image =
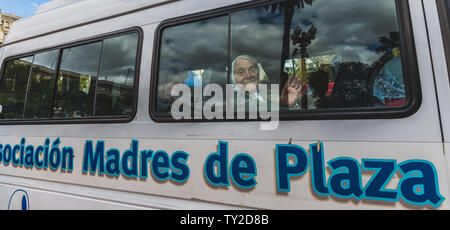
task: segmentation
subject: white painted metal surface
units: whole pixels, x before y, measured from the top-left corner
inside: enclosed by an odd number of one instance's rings
[[[404,202],[360,201],[354,199],[342,200],[338,198],[318,196],[312,189],[310,172],[292,181],[290,194],[281,194],[276,192],[275,157],[275,144],[287,144],[290,139],[296,144],[305,148],[318,140],[324,142],[325,162],[338,157],[352,157],[361,162],[362,158],[396,159],[398,163],[412,159],[426,160],[433,163],[439,175],[439,190],[446,199],[439,208],[449,209],[449,175],[447,170],[450,162],[444,152],[437,98],[439,98],[439,105],[446,145],[450,136],[450,106],[447,102],[450,95],[449,83],[436,9],[434,1],[409,0],[421,81],[423,102],[419,110],[410,117],[399,119],[358,120],[282,121],[276,131],[259,131],[259,122],[193,123],[156,123],[150,118],[148,109],[151,71],[155,30],[163,20],[243,2],[244,0],[221,1],[183,0],[114,18],[21,42],[2,48],[2,59],[17,55],[73,42],[110,32],[137,26],[143,28],[144,36],[139,84],[138,112],[134,120],[127,124],[24,125],[2,126],[0,130],[0,143],[18,144],[23,136],[27,138],[27,144],[40,145],[47,137],[53,140],[60,136],[62,146],[73,146],[76,153],[73,172],[65,173],[17,167],[0,167],[0,208],[6,208],[11,196],[16,189],[24,189],[29,192],[31,209],[216,209],[232,208],[307,209],[413,209],[418,208]],[[139,140],[140,149],[164,150],[171,154],[179,149],[189,153],[190,178],[184,185],[170,182],[160,183],[151,177],[145,180],[138,179],[114,178],[84,174],[81,169],[85,140],[105,140],[107,148],[128,149],[133,138]],[[38,15],[18,22],[7,37],[7,43],[146,6],[164,1],[85,0],[52,10],[43,8]],[[203,165],[208,155],[217,151],[218,140],[229,142],[229,160],[237,153],[248,153],[252,155],[258,168],[257,180],[259,185],[249,191],[243,191],[233,186],[224,189],[208,186],[203,175]],[[397,174],[387,186],[395,189],[400,178]],[[363,174],[363,184],[367,183],[371,174]]]

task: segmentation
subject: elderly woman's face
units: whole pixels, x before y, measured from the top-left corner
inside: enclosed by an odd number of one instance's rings
[[[235,62],[234,70],[234,74],[235,78],[237,84],[241,84],[242,85],[248,90],[253,91],[250,89],[255,89],[258,84],[259,73],[258,66],[250,61],[246,59],[240,59]]]

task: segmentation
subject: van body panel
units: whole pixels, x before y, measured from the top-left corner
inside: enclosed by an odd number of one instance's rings
[[[147,178],[137,177],[113,176],[99,173],[83,172],[80,167],[83,163],[83,155],[86,139],[61,137],[61,146],[73,146],[76,154],[74,160],[74,170],[70,172],[59,170],[31,168],[20,166],[15,167],[11,165],[0,169],[0,174],[12,176],[9,182],[20,188],[46,189],[44,185],[34,182],[32,186],[27,184],[17,185],[11,181],[21,178],[46,181],[52,189],[56,184],[60,192],[66,184],[86,191],[85,186],[94,190],[94,196],[101,191],[116,191],[134,194],[140,194],[190,200],[198,200],[241,207],[264,209],[384,209],[388,208],[403,209],[407,208],[420,209],[435,209],[431,206],[414,206],[409,204],[401,199],[397,202],[391,202],[366,199],[340,199],[333,196],[317,194],[312,187],[310,167],[305,174],[299,177],[293,177],[290,182],[291,190],[287,193],[277,191],[276,180],[275,150],[274,146],[281,143],[277,141],[232,140],[222,140],[228,142],[228,156],[230,160],[239,153],[246,153],[252,156],[257,166],[256,187],[251,189],[242,189],[232,183],[230,187],[213,187],[207,184],[204,174],[204,164],[209,154],[217,152],[217,141],[207,140],[180,140],[176,141],[165,139],[154,140],[150,139],[137,139],[139,143],[139,150],[162,150],[171,155],[180,149],[189,154],[190,178],[186,183],[177,183],[173,181],[161,181],[149,174]],[[426,143],[378,142],[338,142],[328,141],[323,143],[324,159],[325,163],[340,157],[355,158],[359,163],[363,159],[389,159],[396,160],[398,164],[413,159],[418,159],[430,162],[434,165],[438,174],[439,190],[442,197],[448,197],[448,182],[445,174],[446,166],[441,144]],[[98,144],[97,140],[104,140],[106,149],[116,148],[123,152],[130,148],[131,139],[102,138],[104,139],[92,139],[94,144]],[[385,189],[396,189],[402,176],[398,171],[387,183]],[[361,184],[365,185],[374,176],[374,172],[369,170],[363,170]],[[139,203],[129,203],[137,206],[152,207],[153,200],[143,198]],[[26,138],[26,145],[31,144],[37,146],[43,142],[43,138]],[[292,144],[307,148],[311,142],[293,140]],[[3,143],[14,143],[21,142],[19,138],[9,138]],[[67,189],[64,193],[75,195],[80,193],[76,190]],[[438,207],[444,209],[448,208],[448,201],[446,200]],[[179,206],[175,209],[194,208],[189,203],[184,206]],[[331,174],[330,166],[325,166],[327,179]],[[30,203],[39,202],[37,198],[30,196]],[[114,201],[119,202],[121,197],[116,197]]]
[[[22,190],[28,192],[30,209],[236,209],[245,208],[268,209],[449,209],[449,157],[443,150],[448,148],[450,106],[446,102],[450,92],[442,40],[434,1],[409,0],[409,4],[422,94],[422,102],[417,112],[405,118],[382,119],[313,120],[281,121],[277,130],[269,131],[260,130],[260,122],[255,121],[159,123],[152,120],[148,109],[150,104],[152,68],[158,26],[170,19],[193,14],[207,15],[207,11],[245,2],[244,0],[218,1],[185,0],[181,1],[154,1],[149,4],[161,4],[150,8],[148,1],[83,1],[38,14],[15,23],[2,49],[2,62],[7,58],[99,38],[109,33],[137,27],[143,31],[143,39],[139,75],[137,111],[132,121],[125,123],[98,123],[94,121],[82,124],[58,124],[50,122],[36,125],[25,125],[5,124],[0,127],[0,144],[19,145],[23,137],[27,145],[40,146],[48,139],[52,142],[59,138],[61,147],[70,146],[75,154],[72,172],[56,169],[7,165],[0,163],[0,209],[7,208],[15,191]],[[328,163],[339,158],[355,159],[361,169],[363,159],[381,159],[394,161],[398,164],[412,160],[429,161],[436,169],[439,192],[445,199],[437,208],[430,205],[412,205],[400,198],[395,202],[370,199],[342,198],[330,195],[320,195],[313,189],[311,167],[301,176],[290,178],[290,192],[282,192],[277,189],[276,145],[291,143],[308,150],[310,145],[319,142],[323,144],[326,181],[333,173]],[[85,160],[87,141],[92,141],[95,148],[101,140],[105,142],[105,153],[111,149],[116,149],[123,153],[132,148],[133,140],[140,144],[138,150],[164,150],[170,157],[179,150],[188,153],[189,178],[186,182],[162,181],[150,175],[143,177],[113,176],[96,172],[83,172],[82,167]],[[211,186],[205,176],[205,162],[210,154],[218,152],[220,142],[228,142],[228,162],[240,153],[246,153],[252,157],[257,168],[255,188],[243,189],[232,182],[227,186]],[[396,190],[403,176],[398,170],[387,183],[385,188]],[[374,175],[374,171],[362,170],[361,183],[365,186]],[[47,20],[55,17],[62,20]],[[120,16],[108,18],[112,15]]]
[[[442,127],[444,142],[450,142],[450,126],[448,116],[450,113],[450,109],[448,103],[445,103],[450,96],[450,85],[447,66],[445,50],[443,42],[443,37],[438,35],[442,34],[441,33],[441,29],[439,21],[439,16],[435,13],[437,10],[436,1],[424,2],[424,8],[426,16],[428,31],[436,35],[435,36],[429,35],[430,43],[430,47],[431,51],[434,74],[436,81],[437,96],[439,101],[439,105]]]

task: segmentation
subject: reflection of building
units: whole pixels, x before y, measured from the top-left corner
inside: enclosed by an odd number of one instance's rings
[[[20,19],[21,19],[21,17],[16,15],[9,14],[5,14],[0,11],[1,24],[0,35],[0,44],[3,43],[5,37],[8,33],[10,29],[12,24],[16,21]]]

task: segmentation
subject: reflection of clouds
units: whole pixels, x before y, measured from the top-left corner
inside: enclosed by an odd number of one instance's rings
[[[121,84],[132,85],[135,71],[135,65],[137,53],[138,37],[137,32],[116,37],[105,39],[103,45],[103,51],[101,53],[102,43],[98,42],[66,49],[64,49],[62,59],[61,70],[72,72],[83,75],[93,76],[97,76],[100,54],[102,54],[99,80],[106,80]],[[53,57],[51,52],[36,55],[36,60],[43,63],[52,63],[49,59]]]
[[[167,76],[171,78],[176,77],[175,81],[182,82],[187,76],[186,74],[188,70],[193,70],[211,68],[217,71],[224,71],[227,65],[228,41],[228,17],[221,17],[165,29],[161,49],[160,70],[161,78]]]
[[[61,66],[61,70],[72,72],[82,75],[97,76],[98,66],[100,54],[101,42],[96,43],[88,44],[87,45],[79,46],[67,49],[66,48],[63,52]]]
[[[342,60],[363,62],[369,65],[383,54],[374,53],[373,47],[379,43],[379,38],[388,34],[393,31],[398,31],[395,6],[395,0],[362,1],[358,0],[321,0],[315,2],[310,6],[306,5],[302,11],[295,9],[291,27],[291,34],[297,25],[301,26],[303,30],[308,30],[312,23],[318,29],[316,37],[307,50],[311,57],[318,56],[342,54]],[[172,81],[180,83],[184,81],[188,70],[204,69],[211,68],[223,72],[227,62],[228,17],[220,17],[165,29],[162,42],[160,64],[160,83]],[[261,63],[269,76],[276,79],[280,73],[282,45],[284,31],[284,15],[279,12],[272,13],[263,7],[231,13],[231,59],[240,55],[251,55]],[[349,49],[358,55],[349,55]],[[293,49],[291,44],[291,54]]]
[[[280,58],[281,44],[284,29],[277,24],[259,24],[255,17],[251,17],[246,11],[245,13],[233,15],[232,24],[232,48],[233,52],[232,56],[238,56],[243,54],[239,52],[245,51],[253,53],[253,56],[257,56],[269,58]],[[251,21],[251,24],[246,26],[240,26],[234,27],[235,24],[238,25],[243,22],[248,23],[247,21]]]
[[[108,39],[105,40],[103,46],[103,52],[100,70],[99,79],[101,80],[105,80],[121,84],[133,85],[133,80],[135,73],[135,64],[137,52],[138,39],[138,35],[139,34],[135,33],[125,35]]]
[[[391,31],[398,31],[395,8],[395,1],[391,0],[366,1],[352,0],[347,0],[333,1],[315,1],[311,7],[306,7],[302,13],[296,13],[293,20],[293,25],[300,22],[305,18],[313,18],[312,22],[318,29],[316,39],[308,49],[311,55],[322,55],[336,53],[350,45],[360,47],[379,43],[379,37],[388,35]],[[307,25],[303,25],[305,29]]]
[[[56,65],[58,60],[59,50],[52,50],[54,51],[50,51],[41,53],[35,55],[33,64],[35,65],[44,67],[49,69],[56,70]]]
[[[307,6],[301,11],[295,9],[291,27],[291,35],[298,24],[305,32],[313,24],[318,30],[316,38],[307,49],[310,57],[340,54],[342,61],[359,61],[369,65],[381,56],[368,48],[379,43],[379,37],[388,35],[391,31],[398,31],[396,22],[395,5],[393,0],[366,1],[354,0],[344,0],[338,1],[323,0],[314,2],[311,6]],[[251,55],[261,62],[269,75],[276,78],[279,74],[284,26],[284,15],[279,12],[271,13],[262,8],[246,10],[232,14],[232,58],[239,55],[246,54]],[[291,43],[290,53],[294,48]],[[356,53],[359,55],[350,55]]]
[[[347,46],[343,45],[339,47],[339,50],[335,57],[332,61],[331,64],[347,62],[360,62],[365,64],[370,65],[374,62],[379,59],[380,55],[373,51],[367,50],[367,48],[363,46]]]
[[[283,16],[268,14],[264,8],[258,8],[239,12],[232,15],[231,28],[232,59],[240,55],[250,55],[263,65],[265,70],[269,76],[275,76],[279,75],[283,35],[283,26],[282,22]]]

